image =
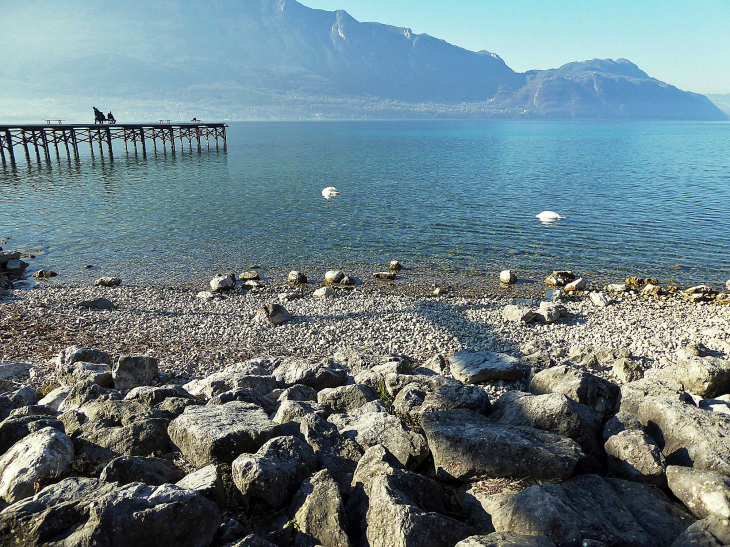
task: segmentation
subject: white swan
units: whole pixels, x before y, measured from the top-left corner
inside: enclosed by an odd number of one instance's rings
[[[326,199],[329,199],[340,195],[340,192],[335,188],[337,187],[330,186],[332,187],[327,187],[322,190],[322,197]]]
[[[550,222],[566,218],[553,211],[544,211],[535,216],[542,222]]]

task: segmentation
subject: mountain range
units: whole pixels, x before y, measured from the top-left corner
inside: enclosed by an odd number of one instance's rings
[[[414,34],[410,29],[357,21],[344,11],[328,12],[307,7],[294,0],[210,0],[205,2],[128,0],[122,3],[70,0],[56,3],[45,0],[27,0],[6,6],[0,29],[8,44],[24,44],[0,49],[0,116],[7,119],[49,116],[87,116],[92,102],[124,119],[184,118],[191,115],[229,119],[410,118],[644,119],[661,120],[726,120],[726,115],[705,96],[688,92],[652,78],[627,59],[573,62],[556,69],[515,72],[495,53],[469,51],[425,34]]]

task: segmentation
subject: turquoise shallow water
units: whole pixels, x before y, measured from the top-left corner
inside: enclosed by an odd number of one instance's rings
[[[5,248],[43,248],[33,267],[50,267],[71,280],[84,275],[79,267],[87,262],[138,281],[193,281],[223,269],[239,269],[248,263],[301,268],[317,264],[386,263],[393,257],[414,265],[446,265],[455,269],[488,271],[507,267],[536,276],[556,268],[572,268],[586,275],[619,278],[633,273],[680,281],[724,283],[730,276],[730,123],[406,122],[238,123],[228,129],[228,151],[140,156],[128,155],[118,146],[114,159],[84,157],[78,163],[65,161],[0,168],[0,237],[11,237]],[[568,218],[544,227],[534,216],[543,210],[554,210]],[[327,202],[321,197],[322,188],[336,185],[342,196]]]

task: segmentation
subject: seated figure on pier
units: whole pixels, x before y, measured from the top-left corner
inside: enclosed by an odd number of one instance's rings
[[[93,107],[95,118],[95,124],[97,123],[101,123],[103,124],[106,120],[106,119],[103,113],[95,107]]]
[[[107,121],[111,124],[115,124],[116,122],[116,120],[113,115],[111,111],[107,114]]]

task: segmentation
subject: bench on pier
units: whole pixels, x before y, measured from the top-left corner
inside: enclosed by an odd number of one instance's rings
[[[160,124],[171,124],[171,120],[169,119],[165,120],[161,119],[159,121]]]
[[[47,125],[51,125],[53,121],[60,125],[61,124],[62,124],[64,120],[62,119],[45,119],[45,121]]]

